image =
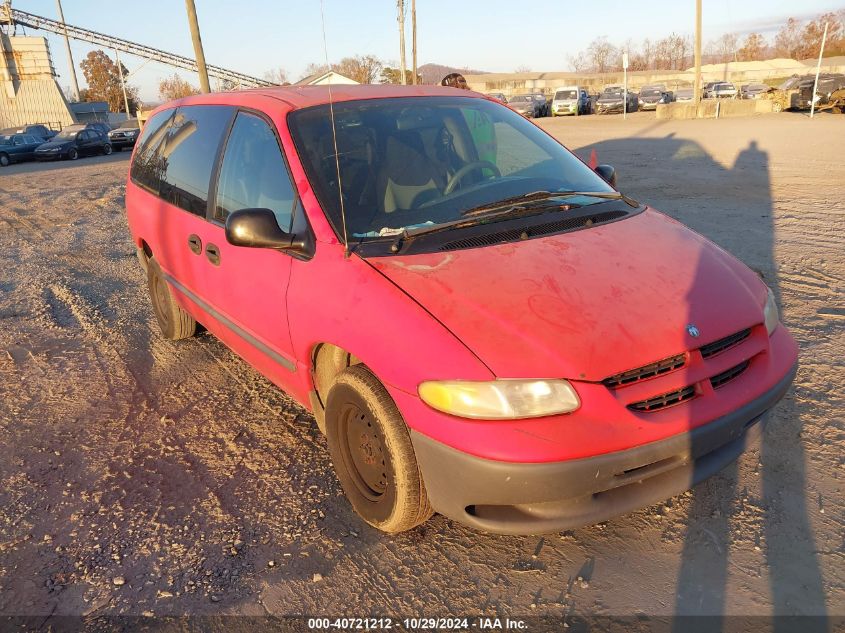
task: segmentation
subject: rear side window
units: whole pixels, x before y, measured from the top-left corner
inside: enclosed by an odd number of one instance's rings
[[[224,154],[218,182],[214,219],[223,222],[232,211],[247,208],[267,208],[273,211],[280,227],[286,231],[290,231],[295,200],[295,194],[277,138],[269,124],[256,115],[240,112],[234,124]]]
[[[161,173],[159,195],[164,200],[194,214],[204,216],[206,212],[209,186],[220,145],[233,113],[233,108],[228,106],[187,106],[178,108],[171,123],[161,150],[158,166]]]
[[[174,114],[174,110],[164,110],[155,114],[146,124],[137,142],[137,147],[130,171],[132,181],[137,185],[157,195],[159,191],[161,164],[160,150],[168,129],[167,125]]]

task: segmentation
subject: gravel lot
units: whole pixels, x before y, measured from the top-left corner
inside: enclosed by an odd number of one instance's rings
[[[735,254],[762,275],[780,297],[783,319],[801,343],[801,365],[794,390],[778,405],[761,447],[692,491],[654,507],[595,526],[542,538],[481,535],[439,516],[413,532],[387,537],[359,523],[344,499],[313,418],[209,335],[175,343],[160,338],[128,233],[123,206],[129,153],[50,165],[23,164],[0,170],[0,615],[264,614],[437,616],[472,615],[585,617],[688,614],[845,615],[843,463],[845,312],[845,167],[842,162],[845,116],[784,114],[738,119],[659,122],[650,114],[539,120],[540,124],[586,160],[595,149],[599,161],[616,166],[621,190],[672,215]],[[825,630],[836,625],[815,619],[802,630]]]

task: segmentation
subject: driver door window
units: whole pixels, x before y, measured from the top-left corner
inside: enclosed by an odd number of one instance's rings
[[[242,111],[237,117],[227,143],[219,176],[214,215],[215,220],[223,222],[232,211],[248,208],[266,208],[272,210],[281,229],[287,232],[291,230],[293,211],[296,197],[276,135],[270,127],[262,118]]]

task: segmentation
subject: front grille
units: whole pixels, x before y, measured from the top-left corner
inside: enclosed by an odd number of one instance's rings
[[[615,388],[644,380],[676,370],[684,366],[686,361],[686,357],[683,353],[636,369],[626,371],[606,378],[602,383],[609,388]]]
[[[712,357],[738,344],[750,336],[751,332],[749,328],[704,346],[700,348],[701,355],[705,359]]]
[[[738,365],[712,377],[710,381],[713,388],[716,389],[720,387],[734,379],[744,372],[748,367],[751,361],[747,360]]]
[[[590,216],[583,216],[564,219],[537,225],[532,227],[518,228],[453,241],[440,246],[439,251],[445,251],[486,246],[494,244],[528,239],[548,234],[564,232],[585,228],[598,224],[618,219],[629,214],[625,211],[611,211]]]
[[[645,400],[629,404],[628,409],[640,412],[650,412],[663,409],[691,399],[695,397],[695,390],[693,386],[688,386],[681,389],[668,393]]]

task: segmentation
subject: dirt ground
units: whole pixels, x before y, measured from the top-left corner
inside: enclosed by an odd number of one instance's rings
[[[442,616],[457,615],[624,617],[691,615],[845,615],[843,454],[845,313],[845,166],[842,161],[845,116],[781,114],[744,119],[657,122],[652,114],[637,113],[624,122],[619,115],[538,121],[586,161],[594,149],[599,160],[616,166],[621,190],[685,222],[759,271],[779,296],[783,320],[801,344],[801,364],[794,388],[774,411],[763,443],[726,470],[677,499],[597,525],[542,538],[481,535],[439,516],[411,532],[389,538],[356,519],[340,490],[313,418],[208,334],[179,343],[160,338],[126,225],[123,204],[129,153],[52,165],[20,165],[0,170],[0,616],[103,615],[225,614]],[[840,625],[812,619],[801,629],[824,631]]]

